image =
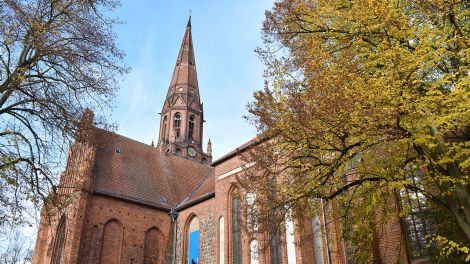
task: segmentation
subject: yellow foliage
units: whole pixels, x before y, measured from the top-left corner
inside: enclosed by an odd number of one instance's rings
[[[407,190],[419,193],[450,216],[470,241],[470,195],[469,191],[470,155],[470,33],[468,2],[460,1],[428,0],[424,1],[402,0],[340,0],[328,1],[306,0],[285,0],[277,2],[268,14],[263,28],[267,47],[259,53],[266,62],[268,86],[265,90],[255,93],[255,100],[250,107],[253,121],[267,137],[277,138],[267,147],[250,157],[257,160],[260,170],[273,166],[271,174],[287,174],[279,199],[295,202],[314,197],[348,203],[355,209],[347,216],[354,220],[355,232],[359,234],[360,221],[367,221],[377,208],[390,212],[390,200],[393,195]],[[421,175],[418,184],[415,179],[417,174]],[[398,216],[404,212],[391,212]]]

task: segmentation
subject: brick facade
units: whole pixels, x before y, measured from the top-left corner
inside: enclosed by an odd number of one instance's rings
[[[73,264],[77,263],[110,264],[188,263],[188,232],[190,223],[196,216],[199,220],[199,264],[230,264],[239,258],[241,263],[250,263],[254,252],[249,248],[257,243],[258,251],[255,262],[269,264],[276,257],[270,250],[268,233],[249,234],[243,229],[239,236],[232,226],[237,226],[233,213],[233,195],[236,190],[236,176],[252,166],[241,161],[240,154],[257,142],[256,138],[209,165],[205,164],[212,159],[210,149],[205,153],[201,150],[202,128],[202,105],[199,101],[199,91],[191,91],[197,84],[189,21],[164,109],[168,114],[177,111],[183,112],[182,138],[172,140],[174,127],[161,121],[159,146],[154,147],[92,127],[92,111],[86,110],[75,142],[70,151],[66,168],[61,177],[59,192],[59,200],[67,199],[66,206],[59,209],[52,205],[43,206],[33,259],[33,264]],[[305,218],[281,225],[277,247],[281,262],[290,264],[323,263],[347,263],[345,244],[340,238],[340,224],[332,219],[335,206],[328,206],[316,219],[317,237],[316,251],[313,219]],[[383,263],[407,263],[406,252],[398,219],[377,227],[378,254]],[[193,132],[197,140],[191,144],[186,124],[188,115],[191,111],[196,114],[196,122],[201,124]],[[178,77],[185,69],[193,73],[186,82]],[[60,242],[60,223],[65,224],[64,243]],[[191,145],[198,149],[192,157],[188,152]],[[172,96],[181,88],[181,99]],[[287,232],[290,226],[296,227],[293,233]],[[175,147],[183,148],[183,152],[177,153]],[[184,87],[179,87],[180,83],[187,83]],[[170,105],[183,103],[188,105]]]

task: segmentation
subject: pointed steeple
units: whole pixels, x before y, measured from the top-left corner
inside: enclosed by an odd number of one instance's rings
[[[190,15],[187,23],[187,29],[188,27],[191,28],[191,17]]]
[[[170,153],[203,163],[211,162],[212,157],[203,151],[202,147],[204,118],[203,113],[203,106],[200,99],[195,60],[191,29],[191,17],[189,17],[186,27],[184,35],[177,58],[176,63],[161,114],[160,127],[158,145],[161,152]]]
[[[195,59],[191,28],[191,17],[189,17],[181,46],[179,51],[174,70],[167,94],[168,103],[172,105],[180,95],[187,105],[191,103],[196,99],[197,104],[200,105],[199,90],[197,76]]]

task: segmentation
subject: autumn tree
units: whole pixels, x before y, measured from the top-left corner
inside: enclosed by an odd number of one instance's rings
[[[337,208],[334,218],[341,222],[343,239],[352,245],[354,257],[361,262],[370,260],[370,251],[375,239],[371,230],[379,223],[383,223],[394,217],[404,220],[419,206],[425,209],[427,215],[421,217],[421,224],[431,227],[432,231],[425,241],[426,246],[433,246],[432,241],[439,240],[439,246],[459,258],[468,258],[470,235],[470,67],[470,22],[469,1],[422,0],[380,0],[374,1],[350,0],[319,1],[315,0],[280,0],[266,13],[263,34],[266,46],[258,51],[266,65],[266,89],[255,93],[255,100],[249,105],[250,119],[268,140],[255,148],[244,157],[255,164],[239,182],[249,191],[254,190],[263,206],[259,206],[261,223],[273,221],[271,212],[289,207],[300,215],[314,214],[320,200]]]
[[[89,107],[101,114],[110,107],[117,88],[117,81],[128,69],[119,64],[124,54],[117,48],[112,26],[118,22],[108,17],[110,11],[118,5],[118,1],[112,0],[1,0],[0,5],[0,226],[7,224],[20,224],[25,220],[30,208],[39,207],[43,201],[53,197],[57,190],[57,170],[65,159],[64,156],[75,133],[78,121],[85,107]],[[96,125],[105,125],[104,118],[99,118]]]

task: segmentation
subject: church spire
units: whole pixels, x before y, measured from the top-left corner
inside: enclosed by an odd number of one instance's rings
[[[200,102],[199,93],[198,81],[197,76],[195,59],[191,28],[191,15],[188,20],[185,32],[181,46],[178,55],[169,88],[168,92],[167,97],[170,101],[174,98],[176,94],[184,94],[185,99],[192,99],[187,97],[192,97],[196,99],[198,103]]]
[[[159,144],[160,150],[198,161],[203,163],[210,162],[211,156],[202,151],[203,127],[204,120],[203,113],[203,106],[200,99],[194,51],[191,28],[191,15],[187,23],[184,35],[177,58],[175,66],[161,114]]]

